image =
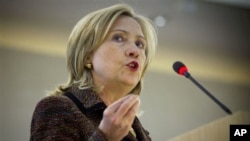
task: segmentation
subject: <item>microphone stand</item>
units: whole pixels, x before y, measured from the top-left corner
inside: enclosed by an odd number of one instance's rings
[[[228,114],[231,115],[232,113],[229,108],[228,108],[223,104],[215,97],[206,89],[197,81],[192,77],[190,73],[186,71],[185,73],[184,71],[184,76],[189,79],[198,87],[206,94],[216,103]]]

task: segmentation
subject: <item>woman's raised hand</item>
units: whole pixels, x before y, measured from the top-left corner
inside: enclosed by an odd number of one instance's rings
[[[103,118],[100,123],[99,128],[106,136],[109,141],[119,141],[126,136],[129,132],[133,123],[135,117],[140,104],[140,100],[138,95],[130,94],[116,101],[106,108],[103,114]]]

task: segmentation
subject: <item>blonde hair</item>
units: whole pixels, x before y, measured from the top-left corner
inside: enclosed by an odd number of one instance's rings
[[[145,66],[143,70],[142,77],[143,77],[150,61],[152,58],[154,56],[157,44],[157,37],[154,25],[152,23],[149,19],[143,16],[136,14],[130,6],[126,4],[118,4],[90,13],[84,17],[76,24],[71,33],[69,37],[67,52],[67,66],[69,74],[68,78],[68,82],[64,85],[59,86],[52,94],[61,94],[73,85],[77,85],[80,89],[92,88],[95,90],[99,89],[95,86],[94,86],[90,68],[85,67],[87,61],[104,41],[112,25],[116,20],[119,16],[124,15],[129,16],[136,20],[140,25],[143,33],[145,37],[147,43],[146,52],[146,59]],[[137,94],[141,93],[142,85],[142,78],[131,92]]]

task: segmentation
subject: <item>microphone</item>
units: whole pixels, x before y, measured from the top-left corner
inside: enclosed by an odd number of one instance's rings
[[[206,89],[197,81],[194,79],[188,71],[187,67],[181,62],[180,61],[176,61],[173,65],[173,68],[176,73],[180,75],[184,75],[185,77],[189,79],[199,88],[206,94],[216,103],[228,114],[230,115],[233,113],[228,109],[230,108],[228,108],[217,99]]]

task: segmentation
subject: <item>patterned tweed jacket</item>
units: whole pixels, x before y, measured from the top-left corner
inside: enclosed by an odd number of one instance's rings
[[[68,97],[64,95],[53,96],[49,96],[42,99],[37,105],[33,114],[31,125],[31,130],[30,141],[107,141],[105,135],[100,131],[98,127],[100,122],[102,118],[103,112],[105,110],[106,106],[96,93],[89,89],[81,90],[75,87],[73,87],[68,91],[72,94],[79,100],[80,104],[84,109],[84,111],[78,106]],[[136,138],[131,132],[121,141],[151,141],[149,134],[142,126],[137,116],[134,121],[132,126],[136,134]]]

